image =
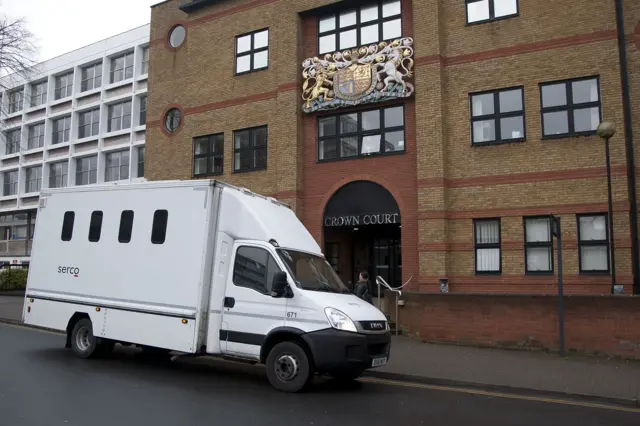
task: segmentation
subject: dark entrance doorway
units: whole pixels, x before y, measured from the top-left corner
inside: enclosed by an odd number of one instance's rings
[[[327,204],[323,217],[325,250],[327,258],[345,284],[352,289],[357,281],[360,272],[365,271],[369,272],[371,291],[375,297],[377,293],[375,277],[380,276],[392,286],[400,286],[402,278],[401,221],[399,208],[393,196],[384,187],[369,181],[355,181],[344,186],[336,192]]]

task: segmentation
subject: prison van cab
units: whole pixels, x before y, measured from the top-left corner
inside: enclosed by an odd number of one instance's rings
[[[368,369],[386,365],[390,354],[390,331],[385,315],[378,309],[350,292],[325,259],[318,244],[289,207],[275,199],[213,180],[143,182],[121,185],[95,185],[43,190],[40,196],[23,315],[24,324],[59,330],[67,334],[65,346],[81,359],[108,355],[116,344],[139,347],[145,355],[162,357],[212,355],[252,363],[265,363],[268,380],[279,391],[297,392],[305,388],[316,375],[327,375],[342,380],[353,380]]]

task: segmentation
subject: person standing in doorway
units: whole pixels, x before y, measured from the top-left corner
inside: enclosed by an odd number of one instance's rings
[[[355,287],[355,295],[368,303],[373,304],[372,296],[369,287],[368,274],[365,270],[359,274],[359,279]]]

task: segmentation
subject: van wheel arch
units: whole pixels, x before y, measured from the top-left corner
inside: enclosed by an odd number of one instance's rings
[[[75,312],[68,322],[66,329],[66,339],[65,348],[71,348],[71,334],[77,322],[85,318],[90,320],[89,314],[82,312]]]
[[[310,348],[302,336],[305,332],[299,329],[290,327],[281,327],[273,330],[268,334],[261,348],[260,357],[260,363],[265,364],[270,351],[279,343],[287,341],[290,341],[298,343],[306,353],[312,365],[314,362],[313,355]]]

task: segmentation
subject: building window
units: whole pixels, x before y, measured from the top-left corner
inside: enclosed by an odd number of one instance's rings
[[[68,162],[64,161],[64,162],[51,163],[50,167],[49,188],[60,188],[67,187],[68,181]]]
[[[47,91],[48,81],[44,81],[39,83],[33,84],[31,88],[31,100],[30,104],[32,108],[38,106],[45,104],[47,100]]]
[[[144,74],[148,74],[149,66],[149,47],[144,47],[142,50],[141,70],[141,74],[144,75]]]
[[[186,37],[186,32],[185,28],[181,25],[177,25],[171,29],[169,35],[169,44],[172,48],[176,49],[182,45]]]
[[[339,247],[340,249],[339,243],[325,243],[325,256],[328,263],[333,268],[336,273],[339,271]]]
[[[147,96],[143,96],[141,97],[140,98],[140,104],[139,121],[139,125],[146,125],[146,121],[147,103]]]
[[[268,59],[269,29],[264,29],[252,33],[239,36],[236,37],[236,74],[241,74],[268,68]]]
[[[91,110],[90,110],[79,113],[79,121],[78,136],[80,139],[84,138],[98,135],[99,131],[100,108],[96,108]]]
[[[137,148],[137,177],[140,178],[144,177],[145,152],[145,148],[146,147],[142,146]]]
[[[530,217],[524,219],[525,247],[525,267],[527,273],[553,273],[553,252],[551,234],[551,226],[549,217]]]
[[[119,229],[118,240],[121,243],[129,243],[131,239],[132,233],[132,229],[134,217],[134,212],[131,210],[126,210],[121,213]]]
[[[133,52],[125,54],[112,58],[111,60],[110,83],[116,83],[133,77],[133,62],[134,56]]]
[[[82,68],[81,77],[81,92],[92,90],[101,87],[102,79],[102,62],[100,62],[95,64]]]
[[[165,116],[165,120],[164,124],[165,128],[168,132],[172,133],[176,132],[179,128],[181,123],[181,111],[176,108],[172,108],[167,111]]]
[[[596,273],[594,272],[607,273],[610,271],[609,260],[608,219],[606,214],[590,214],[586,215],[577,215],[578,227],[578,235],[579,265],[581,273]]]
[[[194,138],[194,176],[198,177],[202,176],[219,175],[223,175],[224,143],[224,134],[221,133]]]
[[[61,235],[62,241],[70,241],[72,238],[75,215],[74,211],[68,211],[64,213]]]
[[[395,106],[387,108],[322,117],[318,119],[318,157],[320,161],[403,152],[405,151],[404,106]]]
[[[270,295],[273,277],[280,269],[275,261],[268,251],[261,248],[244,246],[238,249],[235,258],[233,274],[233,282],[235,286],[248,288],[266,295]]]
[[[501,273],[501,226],[500,219],[479,219],[474,221],[474,240],[475,262],[475,273]]]
[[[22,111],[23,107],[24,99],[24,89],[15,90],[9,93],[9,97],[8,114],[18,113],[16,112]]]
[[[125,180],[129,178],[129,150],[125,150],[123,151],[114,152],[106,154],[105,182],[115,181]]]
[[[541,84],[542,121],[543,125],[543,137],[559,137],[589,135],[595,134],[601,119],[601,105],[599,93],[599,77],[586,78]]]
[[[152,228],[151,239],[152,244],[164,244],[166,237],[167,226],[168,220],[168,210],[156,210],[154,213]]]
[[[108,110],[108,132],[111,132],[131,128],[131,101],[125,101],[120,103],[109,105]]]
[[[367,45],[375,44],[381,41],[388,41],[402,37],[401,1],[377,0],[379,1],[370,2],[356,8],[346,9],[339,13],[320,17],[318,25],[318,50],[320,55],[346,49]]]
[[[5,145],[5,155],[14,154],[20,152],[21,133],[21,129],[17,129],[10,131],[6,132],[5,136],[6,140]]]
[[[45,128],[44,123],[40,123],[35,125],[30,126],[28,132],[28,149],[35,149],[40,148],[44,146]]]
[[[39,192],[41,188],[42,178],[42,166],[36,166],[38,167],[33,167],[26,169],[26,182],[25,193],[32,193]]]
[[[62,99],[68,97],[72,95],[73,87],[73,71],[65,74],[61,75],[55,77],[55,87],[54,96],[55,100]]]
[[[234,131],[234,172],[240,172],[262,170],[267,169],[267,148],[268,130],[267,126],[262,126],[249,129]]]
[[[55,144],[69,142],[70,138],[71,116],[68,116],[53,120],[52,140],[52,144]]]
[[[95,184],[97,181],[97,155],[81,158],[76,160],[76,177],[75,185],[82,185]]]
[[[475,23],[483,23],[502,19],[519,15],[519,7],[518,0],[465,0],[466,6],[466,15],[468,24]]]
[[[472,141],[473,145],[521,141],[525,140],[524,91],[521,87],[517,88],[470,94],[471,108],[471,125]]]
[[[16,195],[18,190],[18,170],[13,171],[5,172],[3,178],[4,176],[3,195],[8,196]]]

